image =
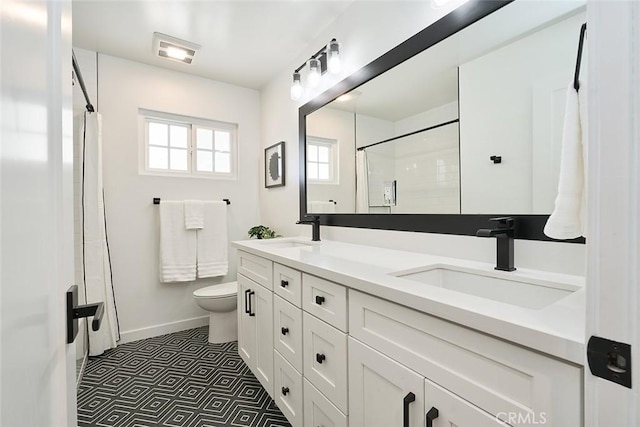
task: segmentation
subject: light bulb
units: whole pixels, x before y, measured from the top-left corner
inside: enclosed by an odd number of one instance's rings
[[[181,61],[185,59],[187,55],[187,52],[183,49],[171,46],[169,46],[166,51],[167,56],[174,59],[181,60]]]
[[[334,39],[328,44],[328,65],[329,71],[333,74],[338,74],[341,72],[342,68],[338,42]]]
[[[291,99],[295,101],[299,100],[302,96],[303,92],[304,91],[301,82],[300,72],[294,72],[293,77],[293,82],[291,88]]]
[[[309,76],[308,74],[309,85],[312,87],[317,87],[319,83],[321,78],[320,65],[320,61],[316,59],[311,59],[308,61],[309,67]]]

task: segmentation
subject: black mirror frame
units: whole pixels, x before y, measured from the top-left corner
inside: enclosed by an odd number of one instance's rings
[[[331,102],[339,96],[352,90],[418,54],[490,14],[505,6],[515,0],[473,0],[461,6],[392,49],[299,108],[299,131],[300,151],[299,172],[300,194],[300,218],[307,216],[306,165],[306,116]],[[549,215],[513,215],[505,213],[497,213],[489,215],[455,214],[319,214],[321,225],[333,226],[460,235],[476,235],[477,229],[488,227],[490,218],[501,216],[509,216],[515,218],[515,239],[557,241],[544,235],[543,229]],[[575,243],[586,243],[584,238],[561,241]]]

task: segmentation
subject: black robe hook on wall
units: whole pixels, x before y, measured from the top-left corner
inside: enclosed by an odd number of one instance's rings
[[[580,71],[584,41],[586,33],[587,24],[585,22],[581,27],[576,64],[574,76],[574,82],[573,86],[576,91],[579,91],[580,86],[579,81]]]

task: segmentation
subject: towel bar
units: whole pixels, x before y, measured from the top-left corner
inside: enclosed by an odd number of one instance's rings
[[[153,203],[154,205],[158,205],[160,204],[161,198],[153,198]],[[224,198],[226,199],[221,199],[228,205],[232,204],[231,203],[230,199]]]

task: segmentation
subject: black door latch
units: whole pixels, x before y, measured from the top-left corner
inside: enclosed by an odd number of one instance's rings
[[[587,359],[590,370],[593,375],[616,383],[624,386],[628,388],[632,388],[631,379],[631,345],[606,339],[600,337],[592,336],[589,340],[587,347]]]

